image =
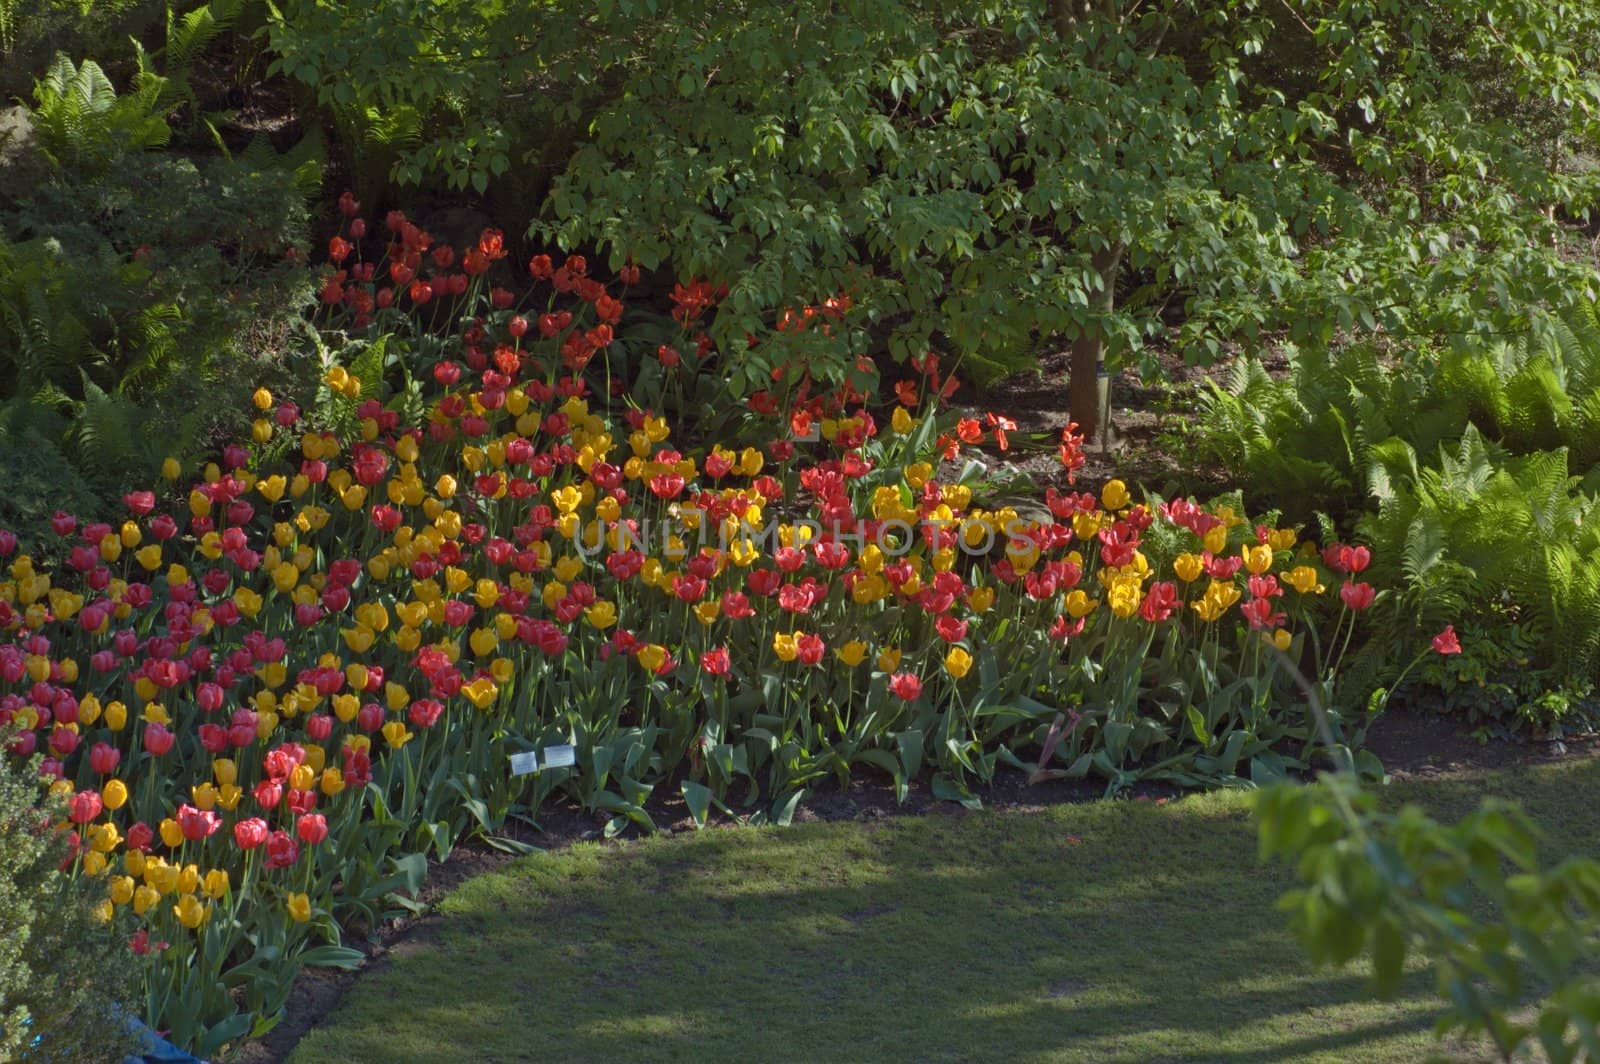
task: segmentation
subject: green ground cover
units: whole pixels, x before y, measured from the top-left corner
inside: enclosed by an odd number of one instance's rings
[[[328,1024],[305,1038],[291,1059],[297,1064],[355,1060],[1083,1060],[1418,1060],[1438,1051],[1430,1030],[1439,1010],[1428,972],[1413,970],[1393,1003],[1367,998],[1364,972],[1317,970],[1308,964],[1273,902],[1289,884],[1288,869],[1260,866],[1245,796],[1226,792],[1190,796],[1167,804],[1127,801],[799,825],[788,829],[730,829],[616,845],[585,844],[524,859],[464,884],[441,903],[441,916],[398,945],[384,966],[359,980]],[[1417,802],[1442,819],[1458,818],[1487,793],[1517,798],[1546,833],[1545,857],[1600,853],[1600,809],[1585,797],[1600,781],[1600,759],[1412,780],[1391,787],[1392,800]],[[1451,1055],[1483,1056],[1457,1044]]]

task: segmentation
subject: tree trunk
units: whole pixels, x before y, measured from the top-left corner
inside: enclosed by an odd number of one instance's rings
[[[1110,432],[1109,405],[1104,396],[1103,388],[1109,388],[1109,381],[1101,382],[1105,368],[1106,336],[1099,322],[1088,322],[1070,346],[1069,408],[1071,420],[1077,423],[1086,441],[1106,444],[1102,436]],[[1091,309],[1102,315],[1109,315],[1115,310],[1115,285],[1124,249],[1121,244],[1114,244],[1094,254],[1092,262],[1101,284],[1100,290],[1091,301]],[[1104,413],[1106,424],[1101,424]]]

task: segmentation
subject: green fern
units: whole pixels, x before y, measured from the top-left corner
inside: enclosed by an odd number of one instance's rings
[[[139,74],[132,92],[120,97],[100,66],[88,58],[76,67],[66,55],[58,55],[49,70],[35,83],[35,104],[30,115],[39,147],[53,163],[62,168],[104,169],[121,153],[165,146],[171,135],[161,103],[164,81],[141,60]]]

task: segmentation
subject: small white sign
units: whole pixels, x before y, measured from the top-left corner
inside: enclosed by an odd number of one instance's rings
[[[530,751],[510,755],[510,767],[512,777],[536,772],[538,769],[537,752]]]
[[[545,747],[544,752],[544,762],[545,768],[553,768],[573,766],[576,762],[575,749],[570,743]]]

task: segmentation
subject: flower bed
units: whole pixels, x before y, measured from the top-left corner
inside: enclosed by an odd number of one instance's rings
[[[10,571],[0,589],[0,724],[22,725],[17,753],[42,749],[69,800],[81,874],[105,879],[104,917],[120,922],[146,967],[145,1018],[202,1055],[275,1022],[299,965],[357,963],[340,927],[370,926],[420,882],[424,855],[566,799],[603,816],[610,832],[650,824],[645,801],[659,786],[678,790],[699,822],[714,808],[784,821],[808,789],[866,770],[964,802],[1004,764],[1049,777],[1102,778],[1113,791],[1143,777],[1187,786],[1248,785],[1307,766],[1313,722],[1290,664],[1308,673],[1352,743],[1366,715],[1341,710],[1335,667],[1375,590],[1360,579],[1366,548],[1303,543],[1296,532],[1245,519],[1238,504],[1134,498],[1125,484],[1045,493],[1048,521],[981,504],[983,484],[952,474],[963,451],[1006,429],[907,405],[948,390],[931,359],[886,418],[848,394],[767,406],[765,446],[677,440],[667,418],[628,403],[636,389],[603,386],[626,282],[594,282],[580,259],[534,260],[535,290],[521,300],[484,280],[501,247],[492,232],[459,256],[439,254],[413,225],[392,218],[388,268],[353,263],[329,279],[323,299],[355,329],[387,329],[385,315],[439,316],[459,329],[390,347],[397,375],[384,385],[332,364],[307,411],[260,391],[252,443],[230,446],[170,508],[152,491],[130,493],[120,527],[56,515],[53,571],[0,534]],[[651,369],[715,375],[716,359],[694,322],[716,296],[699,284],[678,290],[680,337]],[[1070,476],[1081,442],[1068,428],[1059,451]]]

